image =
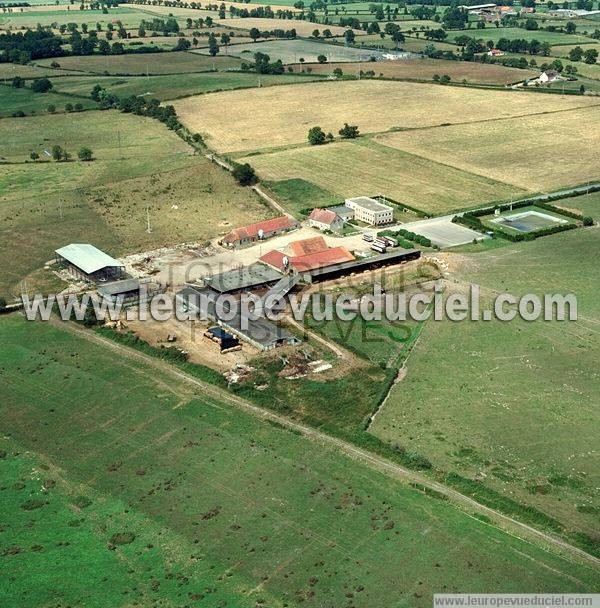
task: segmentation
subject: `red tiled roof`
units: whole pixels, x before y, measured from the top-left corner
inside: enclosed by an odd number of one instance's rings
[[[225,242],[233,242],[249,238],[253,238],[257,237],[260,230],[266,233],[293,228],[296,224],[295,220],[292,219],[287,216],[282,216],[252,224],[248,226],[234,229],[222,239]]]
[[[314,208],[310,215],[309,219],[322,223],[330,225],[334,221],[336,217],[336,213],[330,210],[324,209]]]
[[[295,241],[290,244],[290,248],[295,256],[300,256],[315,253],[326,250],[328,247],[323,237],[321,236]]]
[[[344,247],[335,247],[320,252],[291,258],[290,263],[298,271],[303,272],[336,264],[351,261],[355,259],[353,255]]]
[[[286,255],[281,252],[276,250],[271,250],[259,258],[259,261],[272,267],[280,271],[283,267],[283,259]]]

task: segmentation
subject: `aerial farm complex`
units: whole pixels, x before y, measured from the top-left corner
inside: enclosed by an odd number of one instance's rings
[[[8,608],[426,608],[443,605],[593,606],[600,584],[600,408],[600,264],[600,6],[597,0],[491,2],[296,0],[203,3],[170,0],[0,2],[0,606]]]

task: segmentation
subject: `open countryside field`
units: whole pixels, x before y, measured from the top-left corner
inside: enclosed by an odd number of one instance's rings
[[[46,113],[49,105],[55,106],[57,112],[63,112],[66,104],[74,105],[80,103],[84,109],[96,108],[97,104],[92,100],[66,95],[62,95],[53,91],[48,93],[35,93],[29,88],[20,88],[16,89],[9,85],[4,85],[0,84],[0,118],[12,116],[14,112],[22,111],[26,114],[36,113],[41,114]],[[0,142],[0,147],[4,146]]]
[[[329,74],[336,68],[341,68],[344,74],[358,74],[362,71],[373,70],[376,77],[404,79],[412,79],[431,80],[434,75],[449,75],[453,81],[461,82],[465,80],[469,83],[505,85],[517,82],[538,74],[531,70],[523,70],[496,65],[471,62],[464,62],[435,59],[415,59],[413,60],[391,61],[379,61],[371,65],[366,65],[362,63],[337,63],[311,66],[313,73]],[[294,66],[295,71],[301,66]]]
[[[244,151],[306,142],[308,129],[319,124],[324,131],[336,133],[345,122],[358,125],[362,133],[386,131],[392,129],[409,129],[451,123],[464,123],[582,107],[593,105],[597,100],[581,97],[563,97],[551,95],[533,97],[526,93],[514,91],[494,91],[446,87],[437,85],[368,80],[364,81],[329,82],[260,89],[253,92],[253,103],[248,105],[245,91],[235,91],[188,98],[174,104],[180,119],[192,130],[206,135],[207,144],[219,152]],[[232,130],[230,117],[222,111],[225,106],[236,108],[236,128]]]
[[[320,76],[286,74],[282,75],[259,75],[255,73],[227,72],[208,72],[204,73],[194,73],[186,75],[142,76],[116,77],[117,78],[92,76],[82,77],[58,78],[52,80],[56,91],[88,96],[95,84],[99,84],[108,91],[119,96],[136,95],[166,100],[213,91],[262,86],[268,86],[276,84],[289,84],[306,82],[312,80],[318,80]]]
[[[336,61],[357,61],[368,62],[372,57],[380,57],[379,51],[326,44],[310,40],[295,39],[297,40],[274,40],[257,43],[249,43],[231,46],[228,54],[237,56],[248,61],[253,61],[254,53],[259,52],[268,54],[272,61],[279,59],[286,64],[298,63],[301,58],[310,63],[316,63],[319,55],[324,55],[329,62]]]
[[[3,571],[15,583],[0,590],[3,605],[29,606],[48,599],[95,608],[111,603],[172,604],[207,601],[209,606],[353,606],[357,608],[388,606],[401,601],[417,608],[431,605],[433,592],[480,588],[497,592],[518,592],[540,587],[549,592],[592,592],[595,572],[522,541],[435,498],[431,498],[325,446],[255,417],[167,373],[48,325],[31,325],[14,316],[0,318],[0,365],[7,397],[0,404],[4,448],[3,469],[8,482],[3,503],[3,547],[19,547],[3,559]]]
[[[568,57],[570,51],[578,46],[585,51],[589,49],[596,49],[600,54],[600,43],[589,41],[585,44],[561,45],[554,46],[551,50],[551,55],[561,57]],[[581,63],[582,62],[573,62],[579,68]]]
[[[134,8],[120,7],[110,9],[108,14],[104,14],[101,10],[88,10],[81,11],[77,8],[68,11],[62,10],[34,10],[4,14],[0,13],[0,29],[9,30],[17,30],[25,27],[35,29],[38,24],[45,27],[55,24],[68,23],[85,24],[95,27],[98,22],[106,29],[106,24],[121,21],[125,27],[137,27],[141,20],[149,18],[148,14]]]
[[[115,56],[100,56],[102,55],[62,57],[57,60],[46,59],[35,61],[38,66],[49,66],[54,61],[58,61],[62,70],[68,70],[101,74],[120,75],[171,74],[210,71],[214,69],[225,69],[239,67],[241,61],[234,57],[212,57],[189,52],[168,52],[162,53],[121,55]]]
[[[321,34],[325,29],[329,29],[334,36],[342,36],[348,28],[332,25],[327,25],[296,19],[279,19],[257,18],[250,17],[248,18],[237,18],[215,19],[215,23],[228,28],[248,30],[252,28],[256,28],[262,32],[277,29],[282,29],[286,30],[295,29],[298,36],[308,37],[317,29]]]
[[[597,437],[594,430],[598,424],[597,394],[600,390],[598,328],[600,309],[595,287],[600,279],[598,264],[590,253],[600,248],[600,231],[596,226],[472,255],[448,255],[456,272],[452,275],[463,282],[481,285],[484,308],[497,293],[524,294],[573,293],[577,296],[579,321],[563,322],[460,322],[460,340],[457,336],[457,322],[428,322],[408,361],[408,375],[395,388],[369,430],[376,435],[422,453],[445,470],[477,479],[522,503],[533,505],[562,522],[573,531],[583,530],[597,539],[597,515],[599,506]],[[576,207],[576,199],[571,199],[569,207]],[[461,284],[451,289],[463,290]]]
[[[505,200],[522,195],[524,191],[513,186],[463,171],[369,141],[332,143],[324,146],[310,146],[245,157],[241,161],[251,163],[262,178],[272,181],[300,178],[338,195],[341,201],[351,196],[380,194],[431,214],[440,214],[464,207],[474,206],[491,201]]]
[[[449,32],[448,38],[450,42],[463,35],[466,35],[478,39],[482,39],[485,41],[492,40],[496,42],[501,38],[512,40],[519,39],[532,40],[536,39],[540,42],[547,42],[552,45],[571,44],[580,44],[590,42],[589,38],[576,34],[567,34],[560,32],[551,32],[543,30],[526,30],[523,28],[505,28],[487,27],[482,30],[475,29],[469,30],[458,30]]]
[[[0,176],[0,293],[13,296],[22,288],[21,281],[51,258],[53,250],[69,242],[90,242],[117,255],[148,250],[184,242],[203,242],[227,230],[227,225],[248,223],[270,216],[270,212],[254,193],[237,185],[231,176],[202,156],[192,156],[192,149],[159,122],[146,118],[108,111],[14,119],[10,118],[0,121],[0,155],[18,164],[5,165]],[[95,160],[89,163],[23,163],[31,151],[37,151],[44,159],[44,150],[55,144],[63,145],[76,159],[76,150],[85,145],[93,149]],[[148,208],[152,224],[152,234],[146,233],[146,214]],[[35,287],[35,282],[29,281],[28,288]]]
[[[47,76],[49,77],[60,74],[68,74],[68,72],[56,69],[37,66],[35,65],[25,65],[9,63],[0,63],[0,80],[6,84],[10,84],[10,82],[14,77],[19,76],[26,79],[31,78],[35,78]]]
[[[577,185],[598,178],[598,164],[593,151],[600,145],[600,130],[591,127],[600,120],[600,106],[494,121],[478,124],[443,127],[407,133],[396,133],[377,136],[377,140],[384,144],[474,173],[523,188],[539,191],[550,191],[564,186]],[[518,148],[522,162],[516,161],[514,153]],[[556,155],[556,142],[560,143],[560,157]],[[534,100],[537,106],[539,97]]]

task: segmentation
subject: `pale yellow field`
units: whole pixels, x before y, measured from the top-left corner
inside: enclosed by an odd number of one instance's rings
[[[208,145],[219,152],[244,151],[306,142],[308,130],[315,125],[336,134],[344,122],[358,125],[362,133],[384,132],[392,129],[412,128],[452,123],[465,123],[590,106],[599,103],[597,99],[577,96],[539,95],[516,91],[495,91],[448,87],[439,85],[368,80],[370,81],[330,81],[319,83],[272,87],[254,90],[250,99],[246,90],[232,91],[192,97],[176,101],[174,105],[181,120],[192,130],[203,134]],[[474,129],[481,133],[485,126],[483,122]]]
[[[295,29],[299,36],[310,36],[315,29],[322,32],[326,29],[330,30],[334,36],[342,36],[348,28],[339,26],[318,24],[300,20],[257,18],[227,18],[225,19],[215,19],[215,22],[222,26],[249,30],[254,27],[261,31],[269,31],[277,29],[282,29],[286,30]]]
[[[359,140],[355,142],[342,142],[319,146],[308,146],[246,157],[241,162],[249,162],[263,179],[278,180],[301,178],[340,196],[340,200],[349,196],[382,194],[392,199],[434,214],[439,214],[492,201],[506,200],[526,193],[519,188],[460,170],[366,140]]]
[[[172,14],[175,16],[198,18],[204,13],[209,13],[215,20],[218,16],[218,11],[210,11],[181,7],[153,5],[140,5],[144,11],[165,15]],[[241,2],[232,2],[225,1],[217,3],[219,6],[224,3],[228,15],[231,6],[238,8],[245,8],[249,10],[263,6],[270,6],[273,11],[282,10],[286,10],[297,11],[293,7],[280,5],[253,3],[251,5]]]
[[[550,114],[530,116],[478,124],[444,127],[419,131],[378,135],[376,139],[381,143],[474,173],[521,187],[542,191],[547,191],[600,178],[600,165],[597,154],[600,143],[600,105],[593,107]]]

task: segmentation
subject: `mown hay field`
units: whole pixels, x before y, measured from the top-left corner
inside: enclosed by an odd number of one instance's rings
[[[377,141],[420,156],[464,170],[527,189],[538,191],[550,191],[564,186],[575,185],[599,178],[599,167],[595,152],[600,144],[600,105],[594,107],[502,120],[491,121],[481,124],[468,124],[402,133],[384,134],[376,137]],[[543,100],[536,96],[534,106],[543,105]]]
[[[204,242],[227,230],[227,225],[248,223],[271,216],[271,212],[253,192],[236,184],[231,175],[201,156],[194,156],[187,145],[158,121],[112,111],[90,112],[76,114],[0,120],[0,153],[16,163],[3,166],[0,179],[0,293],[6,296],[16,295],[23,288],[22,281],[52,258],[54,249],[70,242],[91,242],[116,256],[186,242]],[[65,147],[75,157],[79,147],[90,146],[96,159],[91,162],[24,162],[32,150],[47,158],[43,151],[55,144]],[[45,288],[47,282],[38,276],[27,284],[28,290],[40,286]],[[146,232],[146,210],[150,213],[152,234]]]
[[[53,59],[43,59],[35,62],[40,66],[49,66],[54,61],[58,62],[61,68],[65,70],[114,75],[176,74],[181,73],[200,72],[214,69],[225,69],[238,67],[241,63],[238,58],[222,56],[213,58],[209,56],[188,52],[165,52],[146,54],[76,56]]]
[[[0,600],[4,606],[36,606],[55,598],[64,604],[97,607],[127,603],[174,605],[189,601],[215,606],[347,606],[350,598],[354,607],[390,606],[400,601],[418,608],[430,606],[434,591],[460,592],[467,586],[495,592],[525,592],[535,588],[550,592],[593,592],[594,571],[506,533],[434,497],[430,497],[328,447],[254,416],[173,377],[166,369],[148,365],[44,323],[31,324],[16,316],[0,317],[0,369],[6,397],[0,403],[5,495],[3,502],[3,547],[18,547],[3,559],[3,574],[14,582],[0,590]]]
[[[428,84],[368,80],[327,82],[264,89],[253,91],[252,103],[248,103],[247,93],[241,90],[184,99],[174,104],[180,118],[191,130],[203,133],[209,146],[220,152],[251,150],[306,142],[308,130],[317,124],[336,135],[344,122],[358,125],[362,133],[439,125],[446,123],[466,123],[588,106],[598,102],[592,98],[551,95],[538,96],[516,91],[497,91],[469,89]],[[223,109],[227,107],[235,108],[235,122]]]
[[[582,530],[597,538],[598,491],[599,474],[597,444],[600,347],[598,336],[600,309],[596,287],[600,281],[600,270],[594,252],[600,251],[600,230],[596,227],[545,237],[532,242],[471,254],[449,255],[454,278],[461,282],[452,289],[463,291],[470,282],[481,286],[482,309],[490,307],[493,294],[506,293],[519,297],[525,294],[572,293],[577,297],[578,321],[549,321],[473,322],[429,321],[408,360],[406,378],[395,386],[369,431],[386,441],[396,441],[407,449],[417,450],[443,469],[479,479],[491,487],[562,521],[573,531]],[[593,198],[583,196],[557,202],[574,209]]]
[[[214,21],[223,27],[248,30],[256,27],[261,32],[277,29],[282,29],[286,30],[295,29],[298,36],[311,36],[315,29],[322,33],[325,29],[329,29],[334,36],[343,36],[345,31],[349,28],[333,25],[326,25],[303,20],[291,19],[274,19],[253,17],[245,18],[235,18],[217,19]]]
[[[522,189],[431,161],[424,158],[372,142],[362,140],[358,142],[342,142],[321,146],[295,148],[278,152],[248,156],[240,160],[252,164],[260,176],[270,181],[274,181],[301,178],[339,196],[340,201],[351,196],[380,194],[432,214],[440,214],[463,207],[472,206],[491,201],[507,199],[525,193]]]
[[[358,74],[370,70],[374,71],[376,77],[431,80],[434,75],[449,75],[453,81],[460,82],[465,80],[469,83],[483,84],[504,85],[521,81],[538,73],[531,70],[524,70],[497,65],[474,62],[452,61],[437,59],[424,60],[419,59],[413,60],[391,61],[380,61],[368,64],[362,63],[337,63],[319,64],[310,66],[313,73],[330,74],[334,69],[339,68],[346,74]],[[301,65],[294,66],[295,71],[300,71]]]

